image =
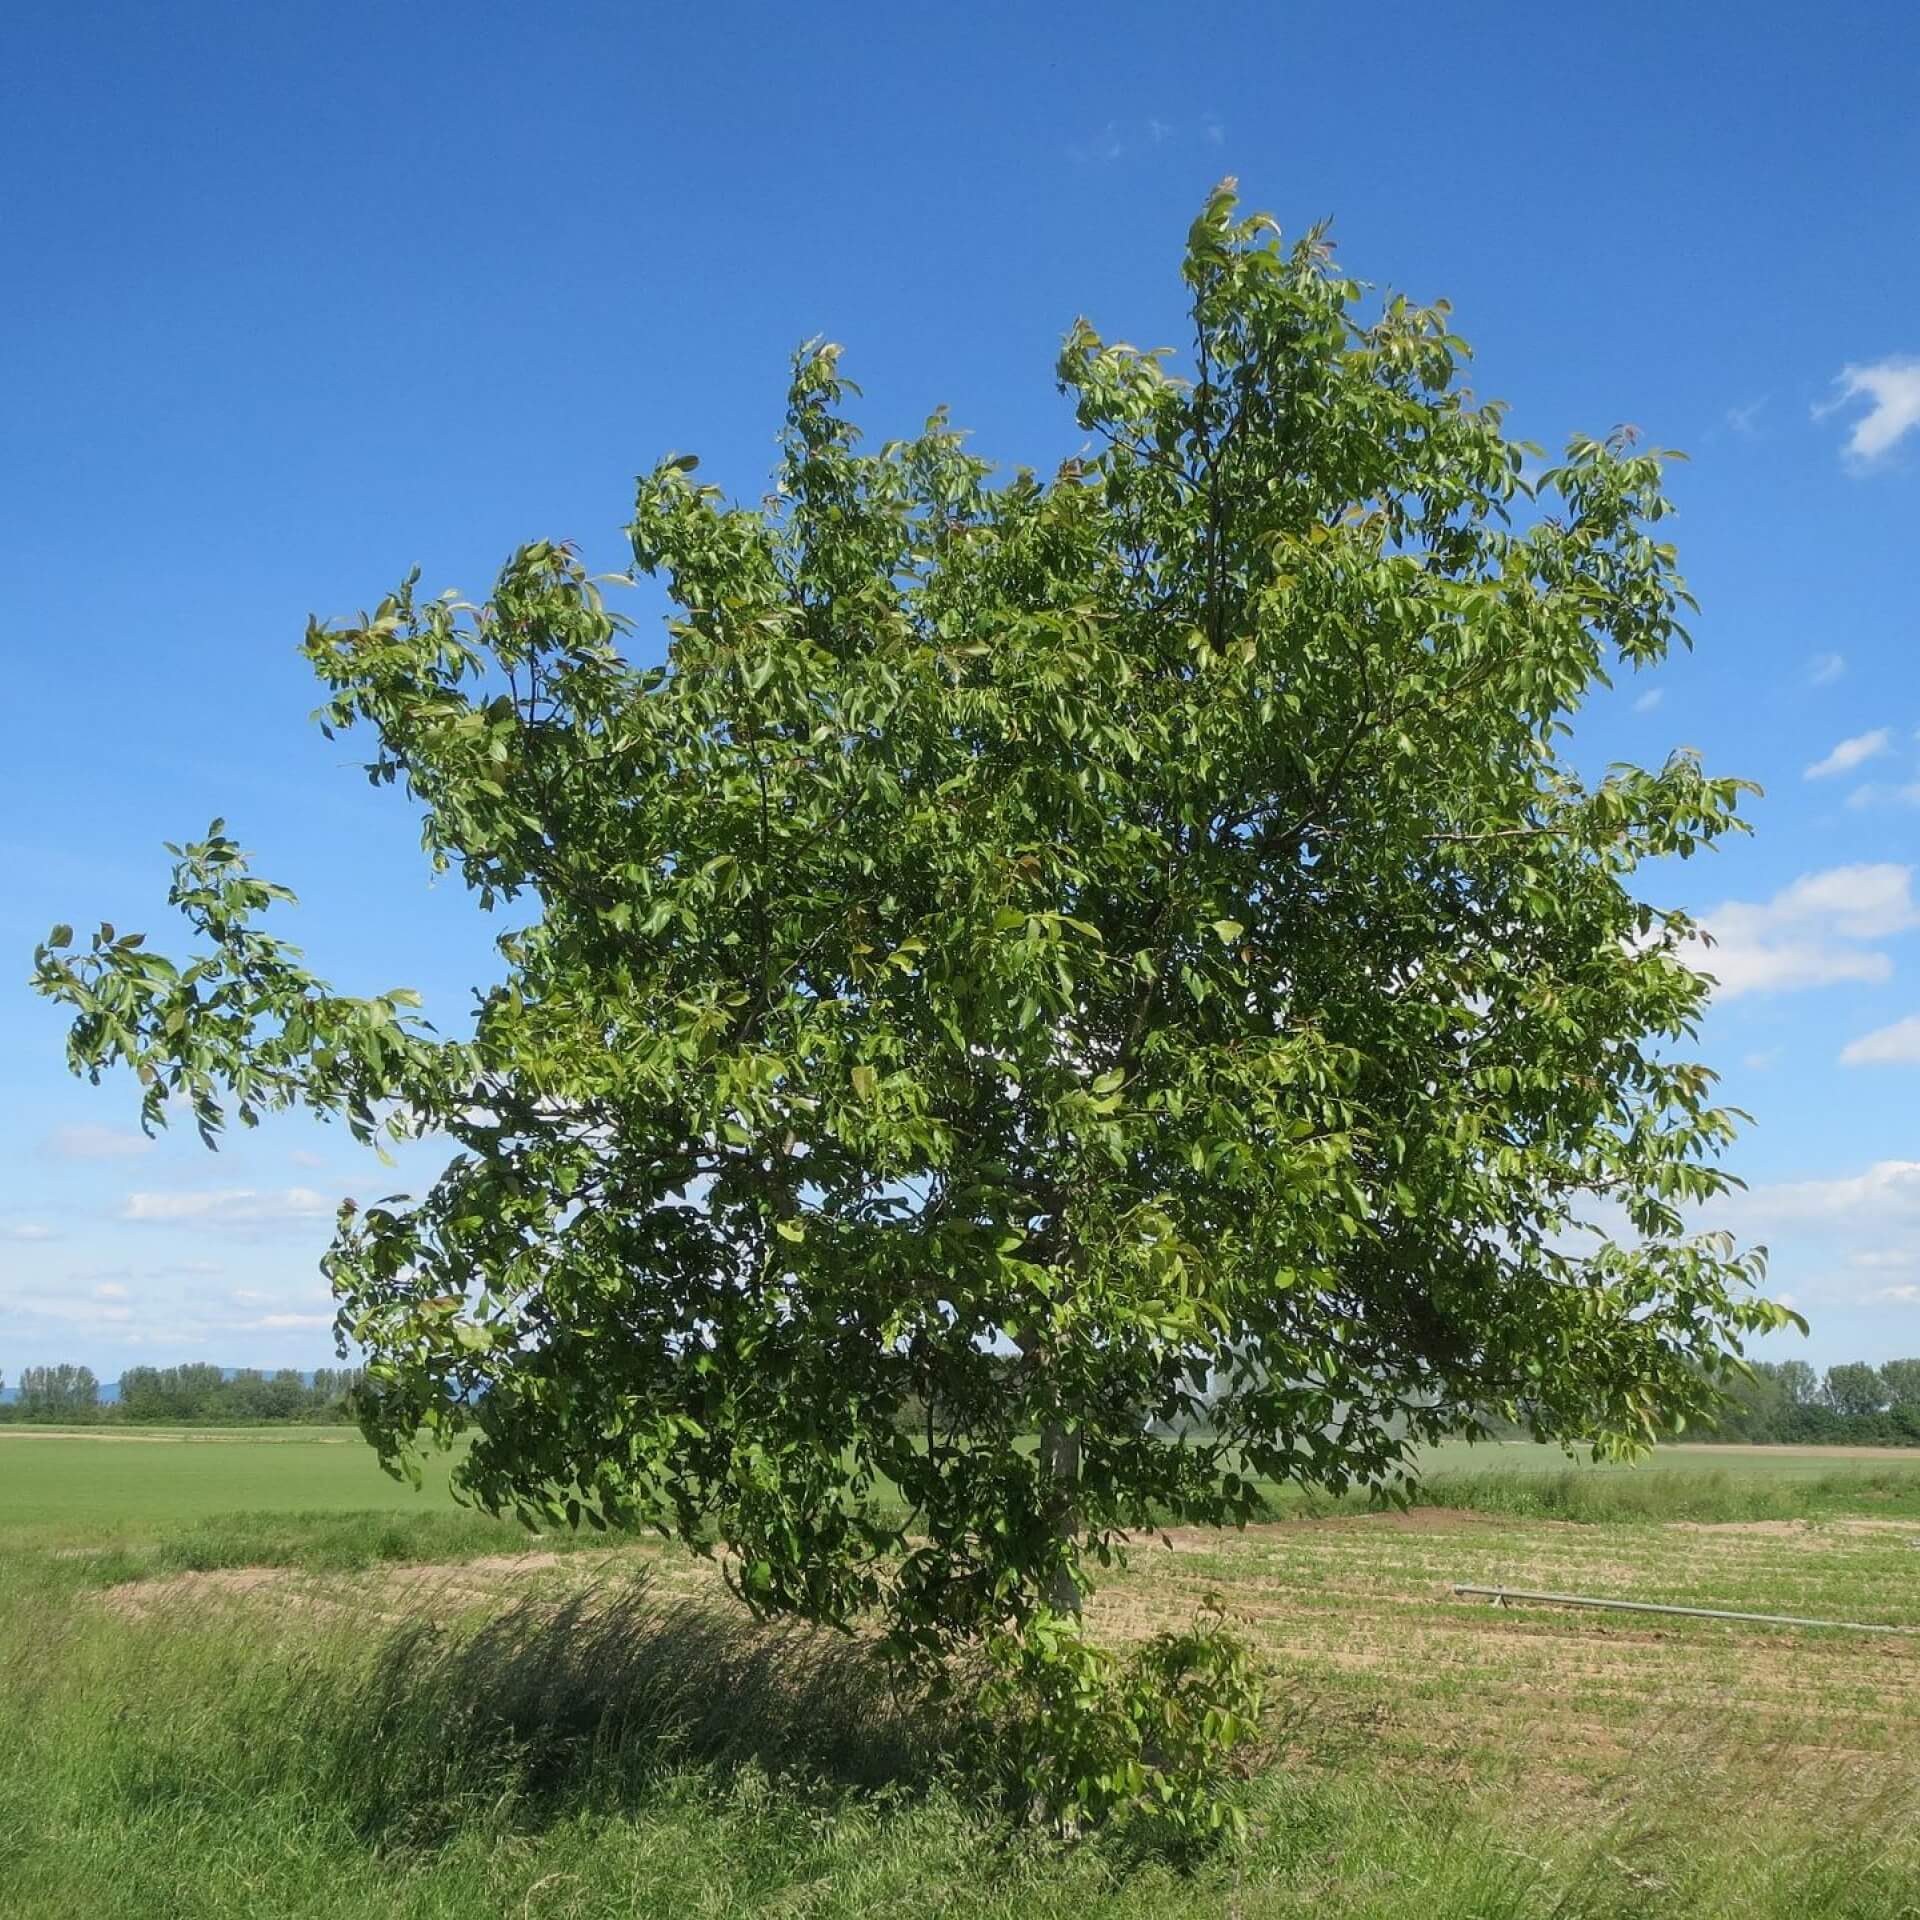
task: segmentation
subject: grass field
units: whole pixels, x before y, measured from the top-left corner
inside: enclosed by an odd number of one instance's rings
[[[1122,1638],[1180,1621],[1215,1596],[1262,1649],[1274,1677],[1271,1762],[1247,1786],[1248,1838],[1184,1869],[1116,1839],[1062,1849],[966,1793],[945,1771],[938,1728],[890,1698],[856,1642],[757,1633],[728,1610],[707,1567],[653,1546],[536,1539],[385,1479],[350,1434],[28,1435],[0,1432],[0,1915],[13,1916],[422,1916],[803,1915],[1420,1916],[1420,1920],[1920,1915],[1920,1639],[1492,1606],[1455,1599],[1453,1582],[1543,1588],[1920,1626],[1920,1460],[1674,1449],[1637,1471],[1580,1467],[1531,1447],[1445,1451],[1429,1463],[1435,1505],[1379,1514],[1299,1499],[1245,1535],[1173,1530],[1095,1599],[1095,1629]]]

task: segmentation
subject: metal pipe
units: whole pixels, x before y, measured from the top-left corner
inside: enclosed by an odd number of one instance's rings
[[[1920,1633],[1919,1627],[1782,1616],[1577,1595],[1454,1584],[1455,1596],[1484,1596],[1501,1605],[1516,1601],[1595,1609],[1642,1612],[1665,1615],[1717,1619],[1796,1628],[1825,1628],[1859,1632],[1912,1636]]]

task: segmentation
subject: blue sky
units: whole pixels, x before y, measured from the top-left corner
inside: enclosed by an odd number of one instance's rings
[[[1327,215],[1353,272],[1456,307],[1481,390],[1510,400],[1514,431],[1549,445],[1626,421],[1693,458],[1675,476],[1682,561],[1702,604],[1696,652],[1607,696],[1582,725],[1581,758],[1655,761],[1680,742],[1765,785],[1752,839],[1650,879],[1649,893],[1706,914],[1725,982],[1702,1048],[1757,1121],[1731,1162],[1752,1186],[1722,1217],[1774,1250],[1774,1284],[1813,1318],[1813,1361],[1920,1353],[1920,700],[1912,561],[1920,476],[1920,11],[1905,5],[1561,9],[1515,6],[496,6],[17,6],[0,102],[9,297],[0,306],[0,632],[7,714],[0,1002],[0,1371],[48,1360],[315,1364],[331,1357],[318,1258],[337,1197],[396,1185],[335,1133],[288,1120],[207,1156],[190,1134],[145,1144],[127,1086],[95,1090],[65,1077],[58,1014],[24,990],[30,947],[57,918],[162,929],[166,839],[194,836],[217,813],[304,904],[287,930],[342,987],[416,986],[454,1020],[488,969],[487,928],[453,885],[430,888],[404,805],[307,724],[317,694],[294,650],[306,617],[366,607],[415,563],[429,588],[483,589],[515,543],[555,535],[618,567],[634,474],[671,449],[745,495],[765,478],[790,349],[815,332],[843,341],[876,436],[911,428],[941,400],[993,458],[1043,464],[1078,445],[1049,369],[1075,313],[1137,343],[1180,339],[1178,246],[1207,187],[1229,171],[1291,230]]]

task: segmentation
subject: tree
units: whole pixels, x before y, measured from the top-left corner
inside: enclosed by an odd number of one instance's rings
[[[1835,1412],[1843,1416],[1859,1417],[1880,1413],[1887,1404],[1886,1386],[1878,1369],[1867,1363],[1843,1363],[1828,1369],[1825,1381],[1825,1398]]]
[[[1781,1427],[1788,1416],[1790,1404],[1777,1364],[1761,1361],[1751,1362],[1749,1378],[1732,1383],[1727,1403],[1713,1420],[1713,1432],[1721,1438],[1763,1442],[1782,1438]]]
[[[1920,1408],[1920,1359],[1905,1358],[1886,1361],[1879,1370],[1883,1386],[1883,1400],[1896,1408]]]
[[[1446,308],[1368,299],[1317,230],[1288,247],[1265,218],[1242,219],[1223,186],[1190,234],[1191,365],[1071,329],[1058,368],[1089,445],[1052,475],[996,477],[937,413],[916,438],[862,452],[833,346],[797,357],[774,499],[732,506],[679,456],[643,478],[630,531],[635,565],[672,595],[666,663],[644,666],[572,549],[540,541],[515,553],[484,606],[419,596],[411,579],[358,622],[307,631],[327,729],[372,728],[370,776],[418,803],[433,864],[515,915],[469,1036],[441,1037],[404,993],[339,995],[259,922],[290,894],[254,876],[221,824],[178,854],[172,897],[201,941],[179,965],[104,926],[80,956],[60,928],[37,956],[39,989],[70,1008],[75,1069],[134,1068],[152,1127],[190,1099],[203,1135],[288,1105],[343,1119],[360,1138],[439,1131],[454,1153],[431,1192],[345,1210],[325,1267],[368,1371],[361,1421],[388,1462],[470,1431],[458,1481],[481,1506],[720,1538],[750,1605],[839,1623],[880,1607],[896,1651],[931,1661],[980,1633],[1052,1633],[1123,1536],[1162,1515],[1244,1521],[1264,1479],[1385,1486],[1431,1437],[1494,1417],[1616,1451],[1706,1411],[1742,1337],[1794,1319],[1753,1293],[1761,1256],[1684,1232],[1683,1209],[1730,1184],[1715,1163],[1738,1121],[1681,1053],[1707,995],[1686,917],[1635,897],[1641,861],[1690,854],[1734,825],[1741,786],[1684,755],[1588,782],[1560,754],[1571,713],[1612,668],[1649,668],[1686,636],[1656,454],[1580,438],[1532,493],[1499,407],[1468,395]],[[1585,1233],[1605,1200],[1631,1231]]]
[[[1806,1408],[1817,1404],[1820,1396],[1819,1376],[1806,1361],[1790,1360],[1776,1364],[1774,1371],[1789,1404],[1797,1408]]]
[[[98,1382],[90,1368],[70,1364],[32,1366],[22,1369],[19,1390],[19,1405],[26,1418],[51,1419],[91,1413],[98,1406]]]

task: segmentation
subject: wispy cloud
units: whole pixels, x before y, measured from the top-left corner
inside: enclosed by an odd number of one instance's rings
[[[129,1298],[129,1290],[125,1285],[115,1282],[106,1282],[95,1286],[92,1291],[94,1298],[102,1300],[123,1300]]]
[[[1109,121],[1096,136],[1069,144],[1069,156],[1076,164],[1109,163],[1122,159],[1128,148],[1118,123]]]
[[[1920,1066],[1920,1013],[1868,1033],[1847,1044],[1839,1055],[1841,1064],[1849,1066],[1874,1065],[1901,1065]]]
[[[1814,1311],[1832,1305],[1869,1306],[1885,1298],[1898,1298],[1920,1278],[1920,1159],[1884,1159],[1836,1176],[1763,1182],[1716,1197],[1698,1210],[1697,1225],[1730,1230],[1741,1240],[1757,1240],[1770,1246],[1776,1278],[1792,1287]]]
[[[1783,992],[1847,982],[1881,982],[1891,976],[1890,956],[1869,944],[1920,926],[1920,910],[1912,897],[1912,868],[1888,862],[1838,867],[1804,875],[1763,903],[1730,901],[1695,916],[1714,943],[1693,956],[1693,963],[1718,981],[1716,1001],[1725,1002],[1753,992]]]
[[[279,1190],[264,1191],[248,1188],[170,1192],[137,1192],[129,1194],[121,1217],[133,1222],[226,1226],[257,1226],[325,1218],[332,1214],[336,1203],[311,1188],[293,1187]]]
[[[1909,432],[1920,427],[1920,357],[1891,356],[1874,363],[1847,365],[1836,379],[1837,397],[1812,409],[1818,420],[1864,397],[1868,408],[1854,421],[1846,445],[1846,454],[1859,465],[1871,464],[1892,451]]]
[[[334,1316],[322,1314],[276,1313],[266,1315],[254,1321],[241,1323],[243,1330],[310,1330],[331,1328]]]
[[[1920,782],[1897,785],[1869,782],[1853,789],[1847,796],[1846,804],[1849,809],[1860,811],[1884,805],[1920,806]]]
[[[46,1150],[61,1158],[79,1160],[97,1160],[139,1156],[151,1151],[155,1143],[141,1132],[112,1129],[96,1125],[58,1127],[43,1143]]]
[[[1664,697],[1664,689],[1652,688],[1639,695],[1633,703],[1633,710],[1637,713],[1648,713],[1654,711],[1662,704]]]
[[[0,1239],[14,1242],[31,1243],[50,1241],[57,1237],[55,1229],[45,1223],[32,1221],[23,1221],[0,1224]]]
[[[1816,652],[1810,659],[1806,683],[1812,687],[1821,687],[1835,683],[1846,671],[1845,656],[1838,652]]]
[[[1890,749],[1892,728],[1881,727],[1864,734],[1844,739],[1836,744],[1826,756],[1806,767],[1803,777],[1809,780],[1817,780],[1850,771]]]
[[[1224,141],[1224,128],[1216,115],[1206,113],[1196,123],[1167,120],[1152,115],[1140,121],[1124,120],[1109,121],[1097,132],[1068,143],[1067,154],[1076,165],[1112,164],[1143,148],[1160,148],[1197,141],[1209,147],[1219,147]]]
[[[1848,1263],[1853,1268],[1869,1271],[1904,1270],[1920,1262],[1920,1248],[1896,1247],[1862,1249],[1849,1256]]]
[[[28,1294],[10,1296],[0,1303],[7,1312],[73,1325],[118,1325],[131,1319],[134,1311],[129,1306],[67,1297],[55,1294]]]
[[[1728,425],[1737,433],[1747,437],[1757,437],[1756,421],[1770,396],[1763,396],[1745,405],[1728,408],[1725,416]]]

